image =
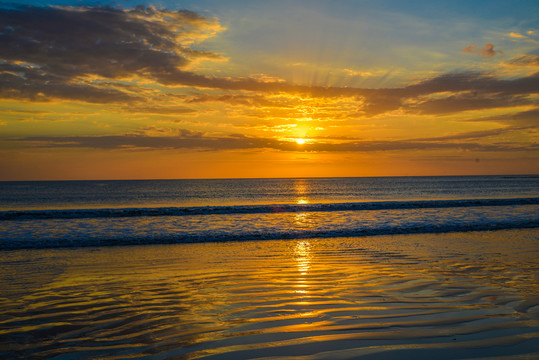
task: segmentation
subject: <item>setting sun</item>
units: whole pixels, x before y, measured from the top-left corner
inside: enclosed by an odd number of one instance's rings
[[[53,0],[49,7],[36,0],[18,0],[30,6],[0,6],[0,38],[0,77],[0,180],[22,180],[287,177],[518,174],[537,172],[538,56],[536,52],[539,35],[534,4],[525,6],[528,11],[499,3],[499,22],[479,14],[460,27],[447,26],[443,42],[438,38],[443,25],[463,21],[449,5],[439,4],[436,16],[444,14],[444,21],[433,21],[432,6],[405,8],[399,1],[386,0],[399,10],[374,2],[313,2],[283,2],[271,7],[261,0],[246,8],[235,2],[209,0],[181,1],[151,1],[145,7],[133,0],[121,1],[122,6],[95,6],[106,1]]]
[[[170,358],[285,359],[431,358],[452,359],[536,358],[539,353],[539,284],[536,280],[539,231],[539,1],[343,0],[0,0],[0,346],[1,358],[160,359]]]

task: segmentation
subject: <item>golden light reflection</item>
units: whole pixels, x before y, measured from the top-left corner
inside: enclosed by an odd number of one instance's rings
[[[294,182],[294,189],[297,195],[303,195],[306,193],[307,189],[307,183],[306,179],[295,179]]]
[[[308,240],[297,241],[294,251],[296,256],[296,264],[301,275],[307,275],[308,272],[311,266],[311,257],[310,244]],[[306,284],[297,284],[301,285],[308,286]],[[300,287],[302,286],[297,286]]]
[[[313,217],[312,213],[307,212],[304,212],[300,213],[296,213],[294,216],[294,226],[299,229],[306,230],[314,229],[317,225],[314,218]]]
[[[308,188],[308,184],[306,179],[296,179],[294,182],[294,192],[295,192],[297,197],[298,197],[296,201],[297,204],[308,204],[309,202],[308,198],[305,195],[307,194]]]

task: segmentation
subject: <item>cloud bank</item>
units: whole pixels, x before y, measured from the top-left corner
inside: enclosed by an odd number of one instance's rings
[[[292,84],[281,81],[267,81],[253,77],[237,78],[208,76],[186,70],[188,65],[201,58],[217,60],[223,58],[217,53],[196,49],[193,44],[224,30],[217,20],[187,10],[173,11],[151,7],[140,7],[129,9],[106,7],[21,7],[0,9],[0,45],[3,50],[0,56],[0,97],[46,101],[50,98],[109,103],[143,100],[142,96],[132,89],[122,88],[116,80],[137,78],[153,81],[163,85],[267,93],[289,93],[320,97],[361,97],[366,99],[364,113],[372,115],[400,107],[403,99],[439,92],[474,91],[482,94],[513,95],[537,90],[537,74],[527,78],[512,80],[500,80],[486,74],[476,73],[447,74],[421,81],[413,85],[395,89],[373,89],[338,87],[320,87]],[[466,51],[478,51],[482,56],[489,57],[499,54],[491,43],[478,50],[471,49]],[[513,60],[514,64],[534,64],[537,60],[530,56]],[[260,98],[253,97],[253,102],[261,102]],[[225,96],[221,101],[232,101]]]
[[[173,11],[151,7],[138,7],[134,9],[126,9],[107,7],[20,7],[0,9],[0,46],[3,50],[0,56],[0,96],[7,98],[17,98],[33,100],[44,100],[48,98],[56,98],[106,103],[115,101],[119,102],[133,100],[135,96],[119,89],[112,88],[107,84],[101,84],[95,79],[123,79],[135,77],[155,79],[180,78],[183,73],[180,69],[196,59],[204,58],[219,59],[219,54],[195,49],[191,45],[210,36],[223,29],[215,19],[208,18],[187,10]]]
[[[0,8],[0,92],[0,98],[41,102],[59,100],[104,104],[118,104],[138,114],[181,115],[198,113],[194,106],[210,106],[216,103],[253,114],[258,111],[265,117],[269,107],[274,113],[299,118],[303,116],[316,120],[367,119],[398,112],[402,115],[442,116],[479,110],[522,107],[528,108],[511,116],[478,117],[475,121],[492,121],[512,125],[492,131],[424,139],[381,141],[354,140],[298,144],[269,137],[236,135],[212,136],[186,129],[175,136],[138,134],[91,136],[20,137],[9,140],[40,147],[81,147],[107,149],[202,149],[208,150],[273,149],[285,151],[368,151],[432,149],[463,149],[483,151],[519,151],[538,150],[535,144],[478,143],[477,139],[520,130],[536,121],[539,91],[539,72],[515,78],[501,78],[492,73],[464,71],[438,75],[395,88],[364,88],[294,84],[263,75],[239,77],[205,75],[192,69],[200,59],[224,61],[222,54],[197,48],[200,42],[225,30],[217,19],[186,10],[173,11],[151,7],[128,9],[117,7],[48,7],[15,6],[10,8]],[[504,54],[489,43],[480,48],[470,45],[461,51],[486,58]],[[508,66],[539,67],[538,55],[523,55],[508,61]],[[165,93],[175,87],[188,87],[193,90],[191,95],[173,95]],[[159,91],[138,85],[137,81],[162,87]],[[156,101],[169,96],[177,100],[174,104]]]
[[[527,127],[510,126],[505,128],[482,131],[478,131],[428,138],[420,138],[405,140],[377,141],[347,138],[338,142],[317,142],[301,144],[292,141],[235,134],[226,136],[214,136],[185,129],[175,129],[167,132],[162,129],[149,129],[168,134],[164,136],[149,135],[145,133],[120,135],[92,136],[46,136],[21,138],[12,140],[26,143],[30,146],[41,148],[56,147],[76,147],[114,150],[137,150],[176,149],[207,150],[257,150],[270,149],[282,151],[335,152],[414,150],[426,150],[441,149],[486,151],[495,152],[539,150],[539,144],[518,144],[499,143],[483,144],[477,141],[485,138],[533,128]]]

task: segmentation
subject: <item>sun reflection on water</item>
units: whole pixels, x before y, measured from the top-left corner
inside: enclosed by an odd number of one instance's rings
[[[303,276],[307,275],[307,274],[310,269],[311,265],[311,257],[310,244],[308,240],[303,240],[297,242],[294,250],[296,258],[296,264],[298,268],[299,273]]]
[[[128,351],[135,357],[150,348],[165,357],[199,358],[210,355],[225,358],[258,358],[269,350],[284,351],[279,358],[292,353],[306,353],[305,358],[359,358],[376,348],[382,353],[401,349],[403,358],[413,349],[427,346],[438,353],[447,352],[448,344],[455,344],[452,350],[478,346],[493,356],[499,354],[501,341],[520,351],[535,350],[537,302],[536,262],[537,230],[520,230],[431,235],[387,236],[374,238],[306,239],[287,241],[210,243],[91,249],[15,252],[8,254],[1,267],[3,333],[0,339],[0,348],[10,349],[5,358],[33,357],[48,358],[54,345],[57,356],[88,357],[89,339],[98,340],[106,359],[124,357]],[[105,331],[98,325],[105,312],[108,317]],[[59,341],[43,336],[44,331],[54,332]],[[70,308],[80,308],[82,301],[87,311],[65,311]],[[126,345],[118,348],[120,335]],[[33,261],[28,263],[29,254],[36,254]],[[396,342],[403,346],[395,350]]]
[[[298,213],[294,214],[293,221],[293,225],[296,229],[309,230],[316,228],[317,225],[316,218],[312,213],[305,213],[301,212],[303,213]]]
[[[296,203],[299,204],[307,204],[310,202],[309,201],[306,195],[307,195],[308,191],[308,183],[306,179],[295,179],[294,182],[294,191],[297,197]]]

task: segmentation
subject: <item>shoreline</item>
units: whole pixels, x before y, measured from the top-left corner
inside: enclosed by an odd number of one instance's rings
[[[310,234],[292,234],[288,236],[281,234],[277,234],[261,236],[257,235],[236,237],[227,234],[209,239],[203,236],[184,238],[172,237],[143,239],[143,241],[127,239],[100,239],[89,242],[80,242],[80,238],[75,240],[65,239],[46,240],[47,244],[42,243],[34,245],[28,243],[23,245],[17,244],[15,239],[0,240],[0,252],[24,250],[77,249],[110,247],[153,246],[199,244],[209,243],[210,244],[279,241],[296,241],[319,239],[360,238],[407,235],[430,235],[453,234],[462,234],[480,232],[493,232],[509,230],[528,230],[539,229],[539,225],[534,224],[516,224],[512,226],[504,224],[492,226],[462,226],[456,230],[451,224],[443,228],[423,230],[415,228],[407,229],[390,229],[373,232],[358,230],[354,230],[350,232],[330,233],[317,232]]]
[[[3,357],[23,357],[32,354],[40,358],[69,355],[83,358],[152,357],[227,358],[244,359],[257,357],[310,359],[355,358],[388,358],[434,356],[441,358],[477,358],[493,356],[534,356],[539,354],[539,306],[537,228],[480,232],[394,235],[348,238],[330,238],[88,248],[20,250],[5,252],[1,261],[2,311]]]

